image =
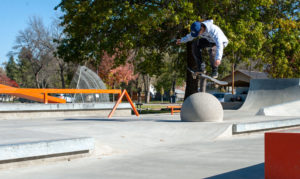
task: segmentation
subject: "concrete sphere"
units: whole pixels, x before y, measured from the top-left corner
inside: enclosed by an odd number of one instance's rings
[[[218,99],[214,96],[208,93],[204,93],[200,92],[201,93],[196,93],[188,97],[184,102],[182,106],[180,115],[181,117],[181,121],[188,122],[219,122],[223,121],[223,109],[221,104]]]

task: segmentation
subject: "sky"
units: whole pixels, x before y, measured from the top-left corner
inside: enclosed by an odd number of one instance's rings
[[[13,50],[12,48],[15,44],[16,38],[19,32],[25,30],[28,26],[29,18],[34,16],[38,17],[42,19],[45,26],[47,27],[51,25],[52,21],[60,15],[59,9],[55,12],[54,7],[60,3],[60,0],[0,0],[0,59],[0,66],[3,67],[4,62],[8,61],[9,57],[6,57],[8,53]]]

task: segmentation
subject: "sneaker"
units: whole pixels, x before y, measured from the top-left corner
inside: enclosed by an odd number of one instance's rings
[[[212,78],[216,78],[214,79],[218,78],[218,71],[213,71],[212,74]]]

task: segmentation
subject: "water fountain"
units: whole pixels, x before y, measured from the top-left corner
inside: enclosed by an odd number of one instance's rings
[[[107,89],[105,84],[97,74],[88,68],[84,66],[79,66],[71,82],[70,87],[70,88],[77,89]],[[73,100],[74,98],[73,102],[78,103],[102,103],[109,102],[109,94],[75,94]]]

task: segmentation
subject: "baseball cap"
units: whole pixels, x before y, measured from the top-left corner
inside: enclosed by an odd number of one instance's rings
[[[191,36],[193,37],[197,37],[201,29],[201,23],[197,21],[195,21],[191,26],[190,31],[191,29]]]

